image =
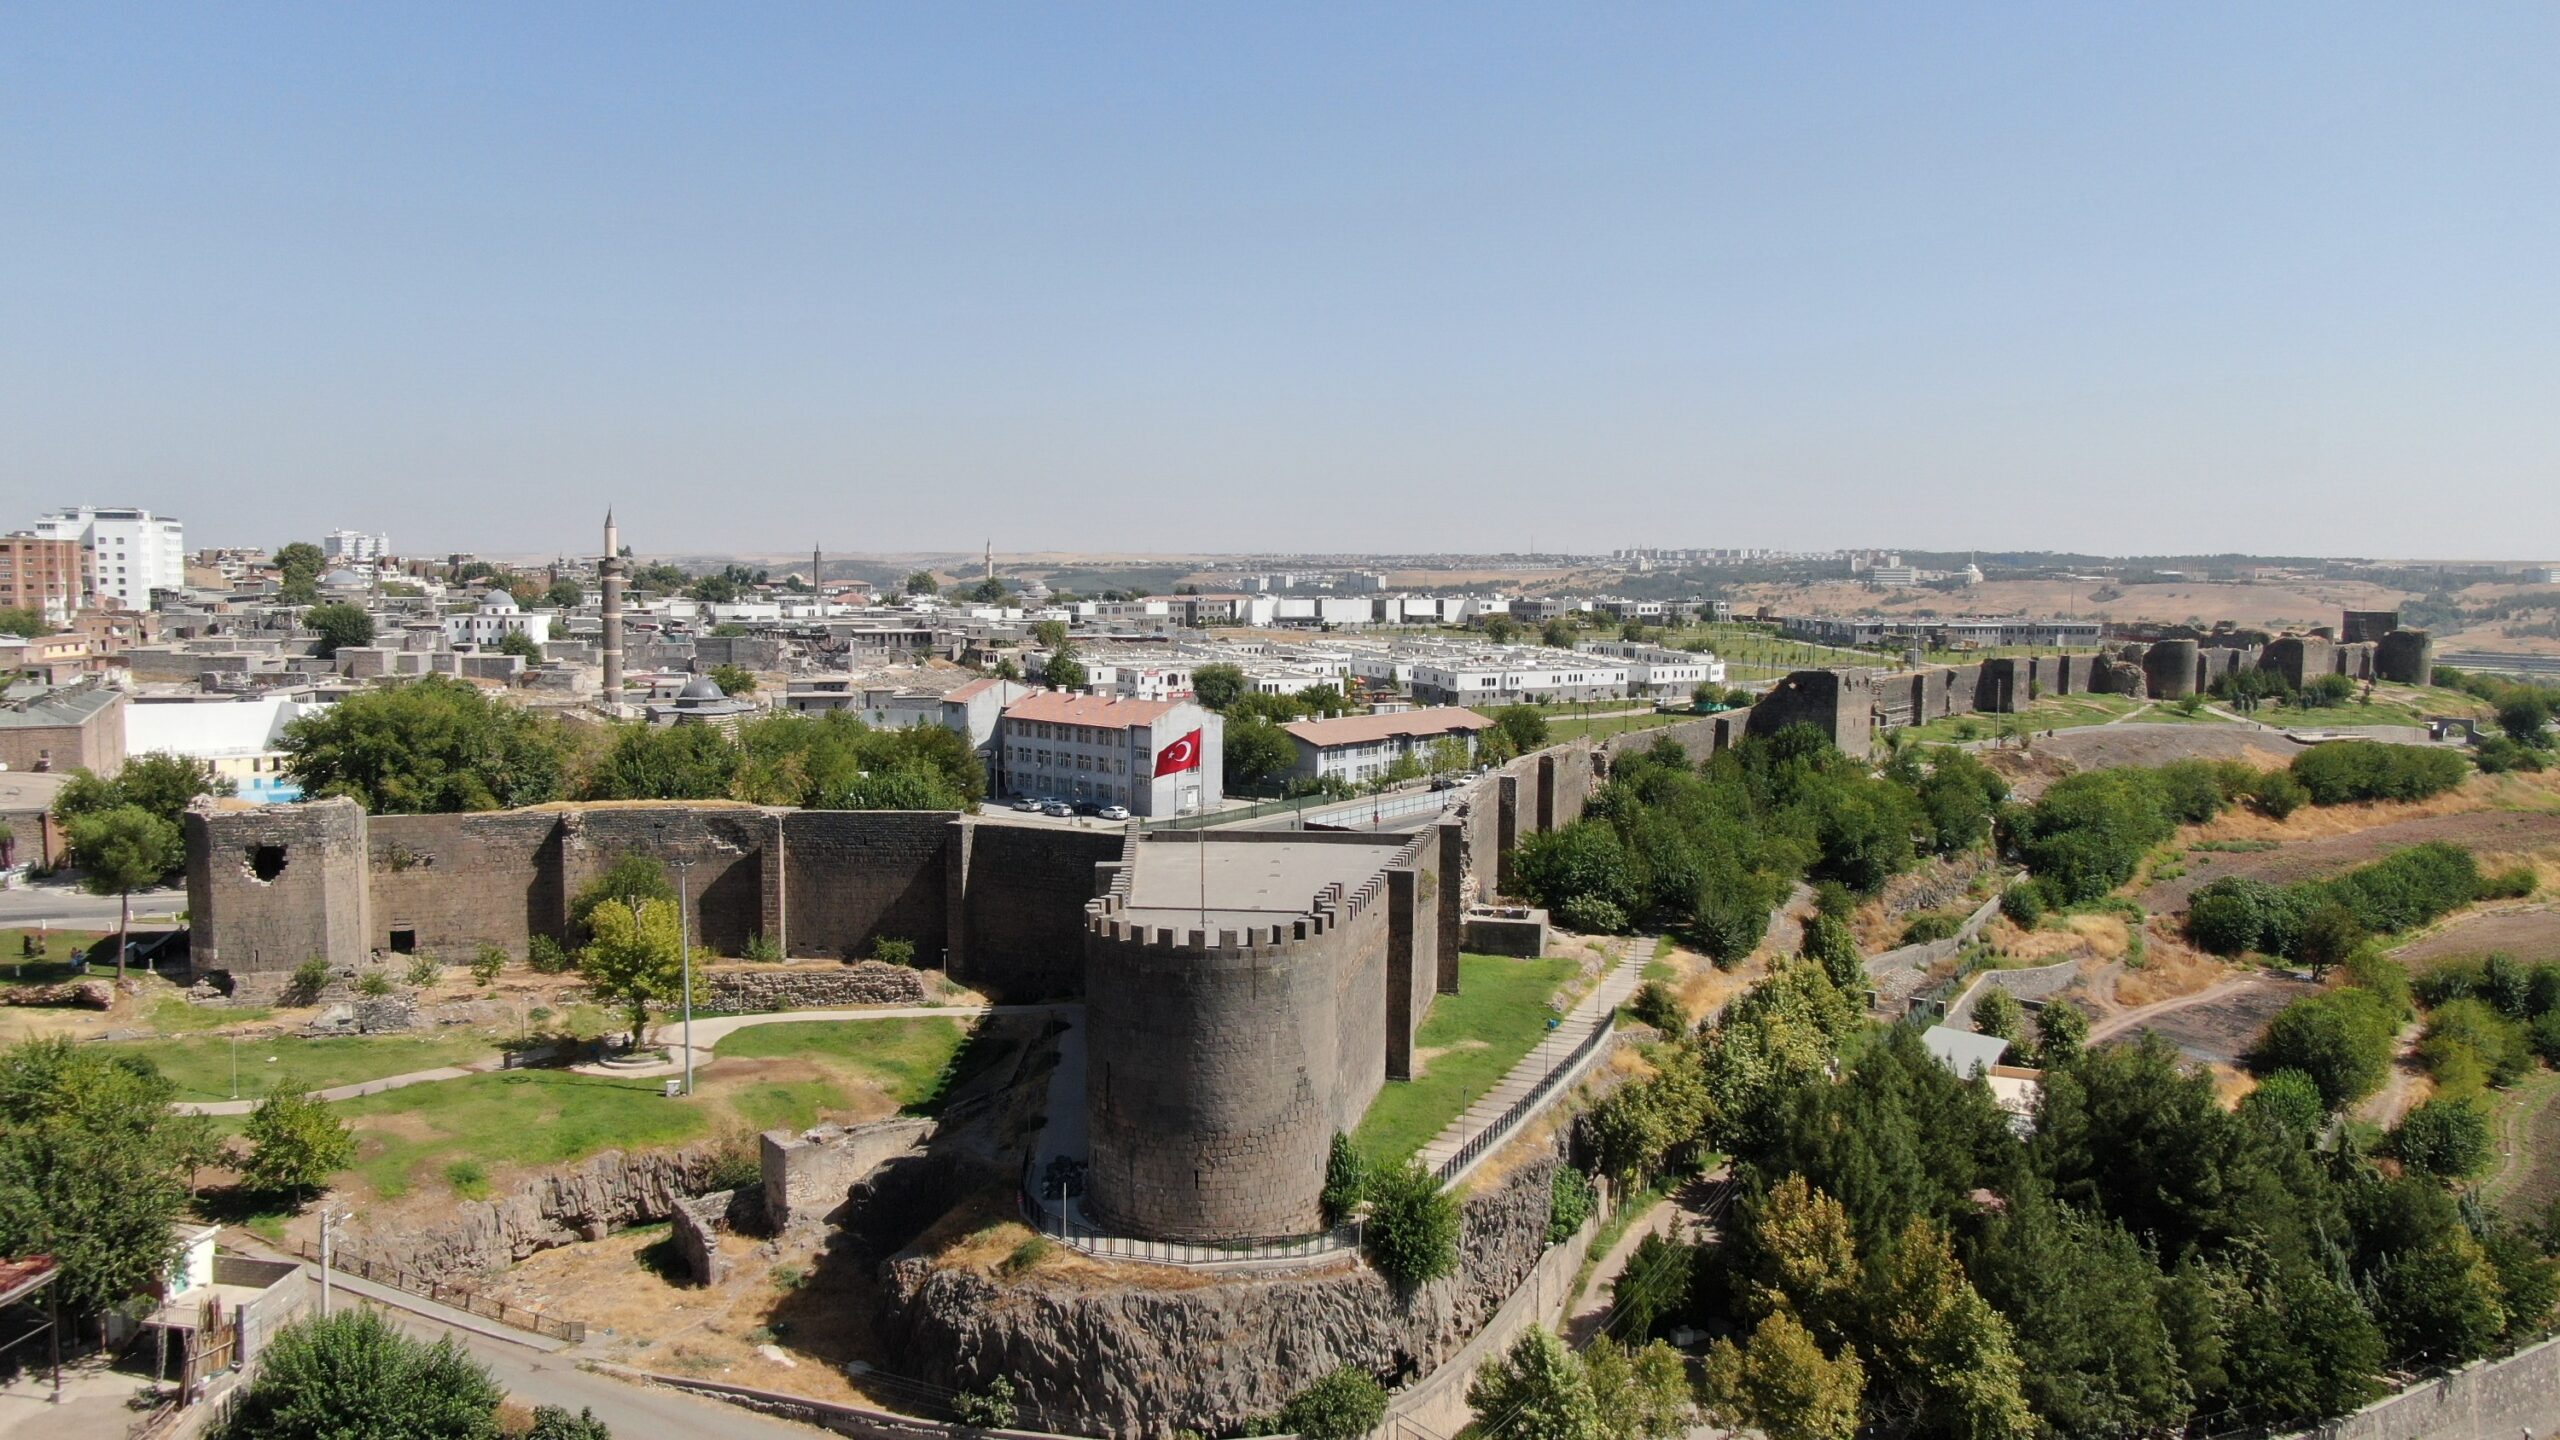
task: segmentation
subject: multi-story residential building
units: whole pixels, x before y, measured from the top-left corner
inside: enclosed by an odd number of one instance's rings
[[[997,741],[1002,790],[1013,795],[1126,806],[1136,816],[1170,816],[1215,808],[1222,800],[1223,722],[1220,716],[1188,701],[1112,699],[1044,690],[1014,702],[1003,711]]]
[[[869,683],[857,676],[817,676],[791,679],[787,685],[782,707],[803,714],[841,710],[851,712],[876,729],[901,729],[935,723],[962,736],[987,764],[990,786],[996,781],[995,739],[1005,706],[1033,693],[1029,686],[996,678],[975,678],[946,691]]]
[[[1297,757],[1289,773],[1292,779],[1335,778],[1352,785],[1386,778],[1400,760],[1409,760],[1415,770],[1428,769],[1432,751],[1444,741],[1455,741],[1469,764],[1474,758],[1477,735],[1495,725],[1489,718],[1464,707],[1443,706],[1426,709],[1293,722],[1282,727],[1296,746]]]
[[[29,531],[0,536],[0,609],[23,609],[35,612],[48,624],[64,625],[95,591],[91,551],[76,539],[39,537]]]
[[[110,778],[120,770],[126,755],[124,714],[127,695],[93,677],[65,687],[39,690],[0,702],[0,769],[42,772],[85,768]]]
[[[39,518],[32,532],[36,538],[74,541],[89,550],[92,593],[122,609],[150,610],[154,590],[182,590],[186,584],[186,556],[182,523],[138,508],[83,506],[57,510]]]
[[[322,549],[327,562],[333,566],[371,565],[389,558],[391,554],[386,533],[339,529],[330,531],[323,539]]]

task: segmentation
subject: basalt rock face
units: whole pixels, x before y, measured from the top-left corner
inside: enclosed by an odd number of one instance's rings
[[[723,967],[706,972],[710,1008],[738,1013],[881,1004],[921,1005],[929,997],[921,973],[909,967],[866,959],[847,965],[786,965]]]
[[[1026,1393],[1025,1420],[1039,1428],[1080,1434],[1167,1437],[1175,1432],[1232,1433],[1253,1418],[1267,1416],[1324,1374],[1347,1364],[1394,1380],[1427,1373],[1460,1348],[1524,1281],[1544,1249],[1555,1159],[1545,1158],[1518,1167],[1500,1186],[1463,1206],[1458,1272],[1401,1296],[1373,1269],[1346,1260],[1328,1269],[1218,1276],[1210,1283],[1171,1288],[1033,1271],[1007,1280],[910,1256],[888,1263],[887,1335],[904,1370],[932,1383],[970,1390],[1005,1375]]]
[[[54,985],[13,988],[0,992],[0,1006],[68,1006],[106,1011],[112,1008],[115,996],[113,984],[109,981],[92,979],[66,982]]]
[[[346,1241],[349,1252],[438,1281],[490,1274],[541,1251],[574,1242],[598,1239],[626,1227],[668,1219],[680,1200],[710,1191],[722,1168],[722,1150],[710,1145],[630,1156],[613,1150],[526,1182],[512,1194],[496,1200],[458,1203],[453,1221],[427,1228],[353,1234]]]

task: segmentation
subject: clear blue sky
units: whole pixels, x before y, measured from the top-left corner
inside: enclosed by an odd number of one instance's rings
[[[1856,544],[2552,557],[2560,544],[2560,5],[1066,5],[60,5],[14,0],[0,18],[0,525],[73,500],[141,502],[179,514],[204,543],[270,543],[340,525],[388,529],[404,548],[581,548],[609,499],[640,550],[963,548],[1418,550]]]

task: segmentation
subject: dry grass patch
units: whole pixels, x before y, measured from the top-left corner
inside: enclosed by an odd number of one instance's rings
[[[2156,923],[2145,936],[2145,962],[2139,969],[2128,967],[2118,972],[2113,988],[2113,999],[2120,1007],[2133,1008],[2195,994],[2243,972],[2241,967],[2202,952],[2167,934]]]

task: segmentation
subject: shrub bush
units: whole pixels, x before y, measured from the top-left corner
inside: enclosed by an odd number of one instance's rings
[[[1566,928],[1587,934],[1616,934],[1625,932],[1630,924],[1626,910],[1613,901],[1597,895],[1577,894],[1567,898],[1555,913],[1557,921]]]
[[[2481,900],[2518,899],[2530,897],[2538,889],[2539,877],[2534,867],[2528,864],[2518,866],[2483,877],[2477,884],[2475,898]]]
[[[2415,801],[2458,787],[2471,768],[2459,752],[2422,746],[2363,741],[2338,741],[2318,745],[2296,757],[2289,768],[2315,804],[2326,806],[2363,801]]]
[[[504,949],[493,944],[482,944],[470,968],[470,973],[475,984],[485,987],[494,983],[502,973],[510,958]]]
[[[886,936],[876,936],[873,941],[870,958],[884,963],[910,967],[914,966],[916,953],[914,942],[908,939]]]
[[[1903,946],[1933,942],[1953,937],[1961,930],[1966,916],[1944,910],[1916,913],[1906,921],[1898,943]]]
[[[1347,1135],[1336,1131],[1331,1143],[1324,1186],[1319,1200],[1327,1225],[1339,1225],[1351,1215],[1361,1202],[1366,1185],[1367,1167],[1356,1147]]]
[[[442,968],[432,957],[422,955],[413,959],[407,968],[403,977],[406,983],[413,988],[422,989],[430,988],[441,980]]]
[[[2022,929],[2035,929],[2048,912],[2042,891],[2032,882],[2011,885],[2002,893],[2001,910],[2006,918]]]
[[[1596,1193],[1590,1179],[1582,1170],[1570,1165],[1558,1166],[1552,1179],[1550,1216],[1547,1231],[1547,1244],[1554,1245],[1569,1239],[1589,1218],[1596,1203]]]
[[[2477,1172],[2488,1160],[2491,1142],[2488,1120],[2476,1103],[2438,1098],[2420,1105],[2407,1114],[2389,1137],[2389,1150],[2412,1170],[2441,1178],[2460,1178]]]
[[[325,990],[331,978],[330,967],[325,959],[314,957],[301,962],[292,972],[284,989],[284,998],[291,1004],[313,1004]]]
[[[1381,1424],[1388,1402],[1387,1392],[1376,1378],[1354,1367],[1346,1366],[1333,1370],[1287,1402],[1277,1416],[1281,1433],[1293,1433],[1305,1440],[1359,1440]]]
[[[2311,799],[2309,790],[2287,770],[2266,771],[2253,785],[2249,798],[2262,813],[2280,822],[2288,818]]]
[[[1373,1173],[1366,1188],[1370,1208],[1363,1239],[1371,1264],[1394,1285],[1407,1291],[1448,1273],[1456,1266],[1459,1217],[1456,1202],[1443,1192],[1436,1178],[1418,1162],[1408,1160],[1403,1165]]]
[[[569,970],[574,962],[569,952],[559,941],[549,935],[536,935],[528,942],[527,963],[529,968],[540,974],[559,974]]]
[[[2185,923],[2187,936],[2202,949],[2232,958],[2263,947],[2270,911],[2286,902],[2276,886],[2251,878],[2234,876],[2218,879],[2197,890],[2191,897]]]
[[[2379,1087],[2388,1072],[2398,1025],[2397,1017],[2380,997],[2359,988],[2349,987],[2326,991],[2294,1002],[2273,1019],[2250,1057],[2251,1068],[2263,1076],[2282,1069],[2300,1070],[2318,1087],[2325,1107],[2334,1110],[2362,1099]]]
[[[1640,985],[1628,1005],[1628,1010],[1636,1020],[1652,1028],[1666,1037],[1676,1038],[1685,1033],[1688,1027],[1685,1011],[1669,988],[1660,981],[1649,980]]]

